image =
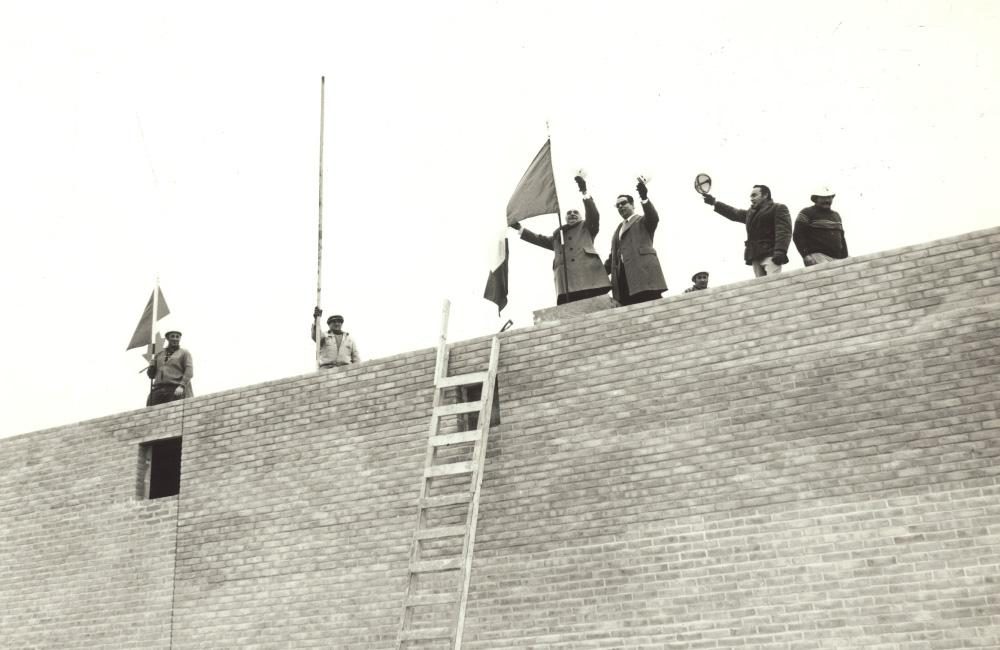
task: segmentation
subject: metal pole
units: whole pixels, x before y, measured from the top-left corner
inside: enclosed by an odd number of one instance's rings
[[[150,347],[152,355],[150,365],[155,367],[156,363],[156,334],[159,296],[160,292],[159,285],[159,277],[157,273],[155,282],[152,302],[151,325],[151,330]],[[150,389],[152,392],[154,378],[150,378]]]
[[[319,151],[318,196],[318,224],[317,247],[317,270],[316,293],[316,306],[321,307],[322,252],[323,248],[323,163],[324,141],[325,93],[325,76],[321,76],[320,144]],[[321,316],[317,316],[314,323],[315,331],[315,358],[318,369],[320,362],[320,353],[323,334]]]
[[[559,229],[559,247],[562,255],[564,287],[568,302],[570,288],[568,278],[568,262],[566,253],[562,219],[561,218],[561,213],[557,208],[557,214]],[[549,134],[549,122],[546,121],[547,138],[550,146],[550,160],[553,158],[551,148],[551,138]],[[554,177],[554,162],[552,165],[553,169],[552,172]],[[558,295],[557,302],[558,304]]]

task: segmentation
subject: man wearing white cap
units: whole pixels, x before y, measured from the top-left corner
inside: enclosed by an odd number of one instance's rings
[[[152,387],[147,400],[147,406],[157,405],[192,396],[191,383],[193,376],[193,361],[191,355],[187,350],[180,348],[179,343],[182,335],[180,331],[172,330],[165,333],[167,347],[156,354],[153,361],[147,369],[147,375],[152,381]]]
[[[839,214],[831,209],[835,194],[829,186],[818,188],[810,198],[814,205],[805,208],[798,214],[794,227],[793,240],[806,267],[848,257],[848,251],[841,218]]]
[[[692,276],[693,285],[690,287],[684,290],[684,294],[696,291],[704,290],[708,288],[709,274],[707,271],[699,271]]]

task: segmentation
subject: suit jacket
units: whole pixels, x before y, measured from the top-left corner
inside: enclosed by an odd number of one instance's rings
[[[565,255],[558,228],[554,231],[552,236],[539,235],[525,228],[521,229],[520,238],[535,245],[554,251],[553,269],[555,286],[557,295],[582,292],[595,293],[601,289],[608,290],[610,284],[599,255],[595,250],[593,241],[599,231],[599,214],[593,199],[588,197],[584,199],[585,213],[585,220],[572,225],[563,225],[562,232],[565,243]],[[568,276],[569,288],[566,287],[564,275]],[[563,267],[569,259],[564,274]]]
[[[623,297],[619,295],[619,286],[617,280],[620,274],[624,272],[630,294],[634,295],[644,291],[666,291],[667,287],[653,244],[653,237],[659,221],[659,216],[651,201],[642,202],[644,213],[630,223],[623,222],[618,225],[612,239],[611,253],[605,264],[606,271],[611,275],[613,296],[616,300],[621,301]]]
[[[792,233],[792,229],[789,210],[785,205],[767,200],[759,206],[748,210],[738,209],[717,201],[713,210],[731,220],[746,224],[747,236],[744,258],[747,265],[778,253],[787,254]]]

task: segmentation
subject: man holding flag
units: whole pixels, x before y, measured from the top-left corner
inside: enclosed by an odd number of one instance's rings
[[[147,369],[147,375],[152,381],[152,387],[147,402],[147,406],[152,406],[192,396],[191,383],[193,376],[193,361],[190,353],[179,346],[180,340],[182,335],[180,331],[174,330],[166,332],[167,347],[156,354],[153,361]]]
[[[520,231],[520,238],[537,246],[554,251],[553,271],[558,305],[606,294],[611,286],[598,254],[594,248],[594,240],[599,230],[599,214],[594,201],[587,191],[586,181],[581,173],[574,178],[583,197],[586,218],[582,221],[579,210],[573,209],[566,211],[566,224],[555,230],[551,237],[534,233],[515,222],[510,227]]]
[[[507,205],[507,225],[512,227],[521,220],[535,216],[546,214],[559,214],[559,207],[552,168],[550,140],[547,139],[525,172],[515,189]],[[508,256],[509,250],[506,237],[501,234],[494,248],[484,298],[495,303],[500,311],[507,305],[508,274]]]

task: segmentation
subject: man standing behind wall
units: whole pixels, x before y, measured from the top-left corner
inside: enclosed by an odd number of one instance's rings
[[[791,240],[792,230],[789,210],[785,205],[773,202],[770,189],[765,185],[755,185],[750,195],[751,206],[748,210],[738,209],[718,201],[710,194],[703,195],[705,203],[714,206],[714,211],[731,220],[745,224],[747,232],[744,257],[746,264],[752,266],[756,277],[776,274],[781,271],[781,266],[788,263],[787,251]]]
[[[557,305],[606,294],[611,286],[603,269],[601,259],[594,247],[594,239],[599,231],[600,216],[593,199],[588,193],[585,179],[579,175],[574,178],[583,197],[586,217],[581,221],[579,210],[569,209],[566,214],[566,225],[555,231],[551,237],[534,233],[516,222],[510,227],[520,232],[520,238],[537,246],[554,251],[553,270],[557,296]],[[568,279],[569,288],[565,287]]]
[[[798,215],[794,226],[793,239],[806,267],[848,257],[847,245],[840,215],[831,209],[835,193],[828,187],[823,187],[810,197],[813,205],[803,209]]]
[[[147,369],[147,376],[152,380],[152,387],[146,405],[151,406],[165,403],[192,396],[191,383],[193,376],[193,361],[190,353],[178,345],[182,335],[178,330],[167,331],[165,336],[168,343],[167,347],[156,354],[153,361]]]
[[[623,220],[618,226],[612,238],[611,253],[605,264],[605,270],[611,277],[613,297],[621,305],[630,305],[659,298],[667,288],[653,243],[653,239],[659,220],[659,215],[648,197],[648,191],[644,180],[640,178],[636,188],[643,207],[643,215],[634,212],[634,200],[631,195],[618,195],[615,206]]]
[[[350,334],[342,330],[344,319],[342,315],[333,315],[327,319],[327,323],[330,328],[329,332],[323,336],[320,344],[319,365],[323,368],[329,368],[357,363],[361,361],[356,344]],[[315,320],[323,315],[321,308],[317,306],[314,310],[312,327],[311,332],[312,340],[316,341],[316,329]]]

